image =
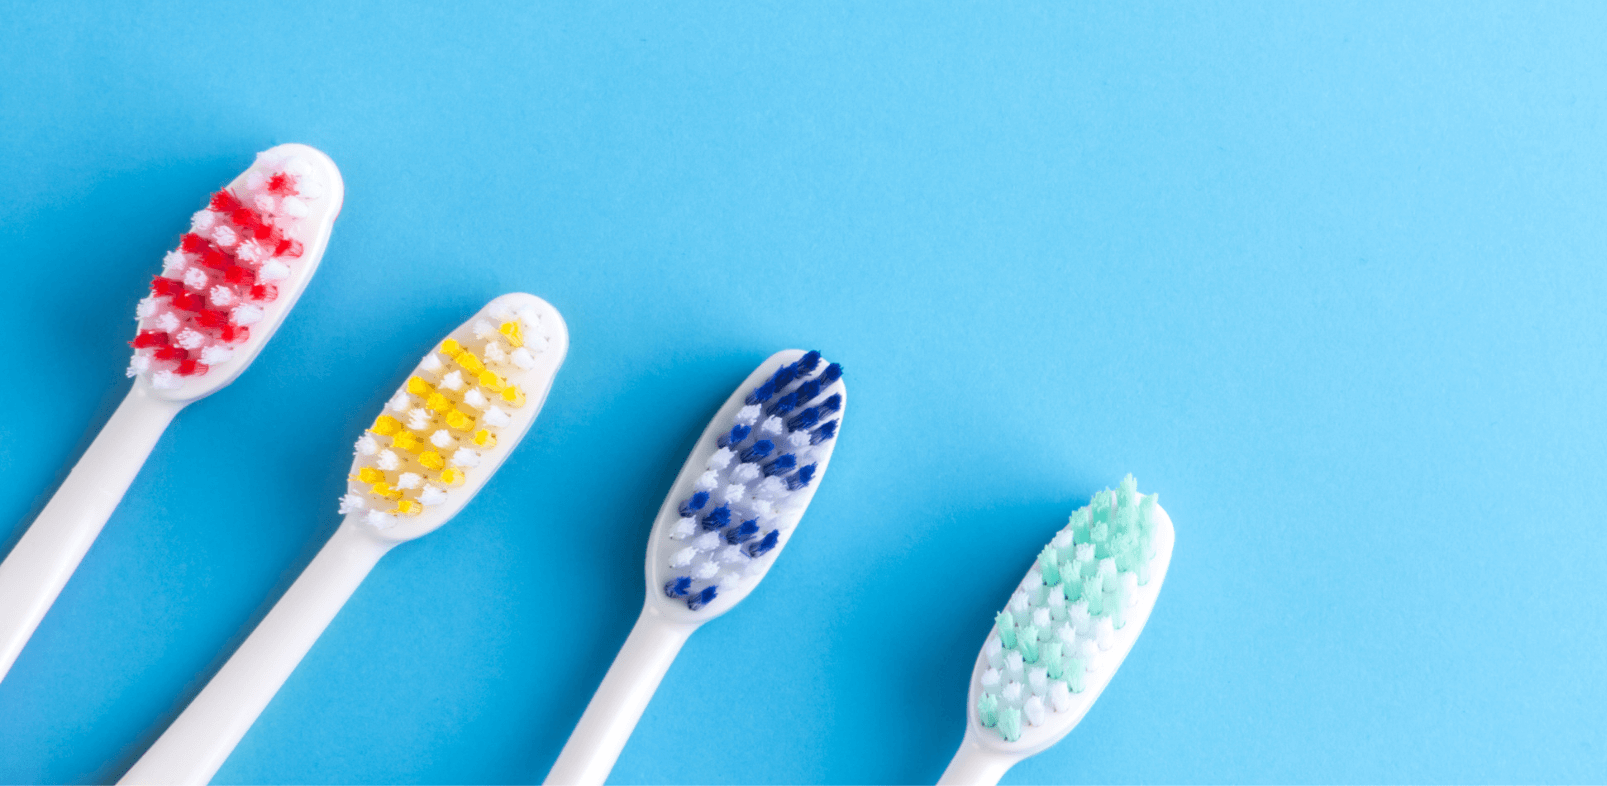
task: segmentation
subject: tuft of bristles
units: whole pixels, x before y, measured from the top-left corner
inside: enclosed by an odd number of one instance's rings
[[[183,378],[203,375],[213,366],[228,361],[278,297],[278,283],[289,276],[302,255],[304,239],[297,230],[309,211],[308,203],[322,197],[323,185],[314,178],[312,165],[297,156],[278,160],[259,160],[247,174],[243,188],[219,190],[210,197],[207,207],[193,215],[191,230],[183,235],[177,248],[165,255],[163,272],[152,280],[149,294],[136,308],[137,329],[128,376],[144,376],[154,389],[175,389],[182,384]]]
[[[817,478],[816,458],[836,435],[843,398],[837,384],[843,372],[839,364],[822,365],[820,352],[810,351],[794,363],[784,365],[746,395],[743,406],[723,428],[714,452],[690,495],[678,503],[679,518],[664,535],[673,542],[659,548],[674,576],[662,587],[666,597],[681,600],[694,612],[715,599],[721,588],[763,568],[763,558],[775,548],[782,534],[776,522],[791,512],[791,502]]]
[[[1102,654],[1111,648],[1115,631],[1125,627],[1128,609],[1136,602],[1137,588],[1149,583],[1153,558],[1157,495],[1138,495],[1134,477],[1128,474],[1116,490],[1101,491],[1072,515],[1066,527],[1045,547],[996,620],[983,650],[988,666],[981,678],[982,691],[976,707],[981,723],[1012,743],[1021,736],[1023,725],[1043,725],[1056,713],[1070,710],[1073,695],[1085,690],[1086,676],[1102,667]]]
[[[460,336],[448,338],[422,360],[414,372],[355,445],[360,459],[358,473],[349,478],[348,493],[340,500],[342,514],[360,513],[367,524],[383,530],[395,525],[398,517],[414,516],[446,501],[451,488],[463,484],[481,463],[483,453],[497,445],[498,430],[512,423],[511,411],[526,405],[525,393],[514,380],[532,367],[549,342],[538,311],[528,308],[512,312],[498,305]]]

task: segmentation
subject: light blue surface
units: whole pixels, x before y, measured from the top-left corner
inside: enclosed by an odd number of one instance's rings
[[[690,640],[613,771],[615,782],[932,782],[962,736],[966,678],[991,618],[1038,549],[1088,495],[1132,471],[1177,522],[1177,557],[1151,626],[1102,700],[1066,742],[1010,772],[1007,782],[1600,782],[1607,778],[1605,351],[1607,343],[1607,11],[1601,4],[1444,3],[1413,8],[1044,4],[731,6],[449,4],[129,6],[6,2],[0,9],[0,240],[12,385],[0,432],[0,533],[13,541],[122,394],[133,303],[203,197],[280,141],[318,145],[342,166],[349,195],[322,269],[282,331],[238,384],[182,413],[0,690],[0,782],[84,782],[117,778],[194,692],[333,528],[351,440],[427,345],[496,293],[525,289],[557,305],[573,331],[572,353],[532,434],[483,494],[450,526],[385,558],[217,775],[220,782],[515,783],[540,781],[636,615],[646,529],[688,446],[731,387],[775,349],[818,347],[847,366],[852,405],[830,474],[792,545],[755,596]]]

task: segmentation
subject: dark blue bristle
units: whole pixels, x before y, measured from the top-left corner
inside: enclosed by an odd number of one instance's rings
[[[832,363],[826,368],[818,378],[823,386],[831,384],[842,376],[842,368],[840,364]]]
[[[797,400],[800,405],[805,404],[815,398],[819,393],[822,387],[818,378],[806,382],[799,386],[797,390]]]
[[[768,457],[774,449],[774,443],[769,440],[759,440],[752,445],[745,449],[739,454],[742,462],[755,462]]]
[[[752,558],[756,558],[775,548],[779,539],[779,532],[773,529],[757,542],[751,542],[743,547],[743,552]]]
[[[728,433],[721,436],[717,441],[717,446],[722,448],[738,444],[745,440],[751,432],[752,427],[744,425],[735,425]]]
[[[835,437],[839,421],[833,420],[827,422],[816,429],[812,432],[811,439],[811,444],[816,445],[829,440]]]
[[[794,475],[786,479],[787,486],[789,491],[795,491],[804,488],[813,480],[817,467],[814,463],[802,468]]]
[[[797,407],[799,402],[798,392],[794,391],[779,398],[770,404],[767,410],[769,414],[780,416],[785,416]]]
[[[761,404],[769,400],[774,394],[776,388],[773,377],[772,379],[755,388],[745,399],[745,403],[749,405]]]
[[[717,586],[709,586],[687,600],[688,608],[695,612],[716,598],[717,594]]]
[[[677,598],[686,597],[690,590],[692,580],[690,577],[682,576],[667,582],[664,589],[667,596],[673,598]]]
[[[757,535],[758,527],[756,520],[747,520],[740,525],[727,530],[724,535],[726,541],[730,544],[735,545],[743,543],[751,539]]]
[[[720,530],[730,525],[731,511],[729,507],[723,505],[713,510],[702,519],[702,528],[709,530]]]
[[[680,505],[679,510],[680,514],[684,517],[689,517],[694,515],[705,506],[709,498],[708,492],[698,491]]]
[[[799,366],[796,362],[779,368],[772,378],[775,383],[775,389],[780,390],[793,381],[798,376]]]
[[[762,470],[765,477],[768,477],[785,473],[792,470],[796,465],[796,457],[792,454],[785,454],[762,466]]]
[[[819,407],[813,407],[804,410],[787,421],[787,427],[790,432],[810,429],[818,423],[821,412]]]
[[[822,412],[828,414],[836,412],[841,408],[842,398],[841,394],[833,394],[819,405]]]
[[[817,351],[811,350],[801,357],[797,363],[800,371],[807,374],[813,372],[821,359],[821,354]]]

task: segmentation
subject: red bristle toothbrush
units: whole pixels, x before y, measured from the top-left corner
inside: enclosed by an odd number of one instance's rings
[[[323,153],[306,145],[286,144],[260,153],[252,166],[209,200],[207,207],[196,213],[178,248],[165,256],[163,273],[153,279],[149,295],[138,304],[133,357],[127,374],[135,379],[133,387],[53,497],[0,566],[0,680],[5,675],[113,512],[169,422],[183,407],[229,384],[249,365],[289,312],[318,266],[343,200],[343,181],[334,163]]]

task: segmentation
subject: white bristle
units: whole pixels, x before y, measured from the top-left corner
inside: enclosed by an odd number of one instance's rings
[[[176,249],[168,252],[163,259],[164,266],[163,275],[170,278],[181,274],[185,271],[189,264],[187,256],[180,250]]]
[[[456,391],[461,390],[466,386],[461,371],[454,370],[442,377],[439,383],[440,387],[452,391]]]
[[[231,318],[235,325],[246,326],[255,324],[263,319],[264,313],[260,307],[248,304],[242,304],[234,308],[231,312]]]
[[[540,314],[536,310],[527,307],[519,310],[517,315],[526,328],[531,331],[535,331],[540,328],[541,324]]]
[[[1071,708],[1072,695],[1066,682],[1056,680],[1050,685],[1049,692],[1050,704],[1055,712],[1066,712]]]
[[[513,365],[521,369],[527,370],[532,368],[537,364],[529,349],[522,347],[516,349],[510,354],[509,358]]]
[[[359,438],[356,444],[356,452],[361,455],[366,456],[373,456],[377,454],[380,448],[378,441],[374,435],[366,433]]]
[[[1022,713],[1028,723],[1033,726],[1040,726],[1044,723],[1045,709],[1044,704],[1041,698],[1037,695],[1033,695],[1026,699],[1022,707]]]
[[[452,448],[456,445],[456,441],[446,429],[440,429],[431,434],[430,443],[435,447],[443,450]]]
[[[486,397],[478,387],[468,390],[464,395],[464,400],[465,404],[477,410],[484,410],[490,403]]]
[[[483,417],[486,424],[495,427],[503,427],[508,425],[512,422],[510,416],[499,407],[491,406],[484,411]]]
[[[422,489],[419,496],[419,501],[422,505],[429,506],[438,505],[446,501],[447,496],[445,490],[432,485],[425,485]]]
[[[392,412],[404,413],[409,409],[414,406],[414,398],[404,390],[398,390],[396,394],[386,403],[385,408]]]
[[[157,311],[159,305],[155,298],[151,297],[146,297],[139,301],[136,307],[136,319],[145,319],[154,315]]]
[[[1021,583],[1019,587],[1028,594],[1029,599],[1034,598],[1038,589],[1042,588],[1044,584],[1042,575],[1035,566],[1028,573]]]
[[[247,173],[246,180],[246,186],[249,191],[258,191],[263,189],[266,184],[269,175],[260,169],[254,168]]]
[[[1000,692],[1003,683],[1002,674],[997,668],[988,668],[984,672],[981,678],[981,685],[984,691],[991,694],[996,694]]]
[[[751,506],[756,514],[762,519],[770,517],[774,515],[774,503],[770,500],[755,499],[751,502]]]
[[[445,368],[444,364],[436,354],[432,352],[425,355],[419,365],[421,369],[433,375],[438,374]]]
[[[525,347],[530,354],[539,354],[545,351],[549,345],[549,339],[541,335],[531,335],[525,339]]]
[[[1124,607],[1131,607],[1137,604],[1137,588],[1138,590],[1137,574],[1130,572],[1123,572],[1119,578]]]
[[[185,270],[181,280],[187,288],[198,292],[205,290],[211,280],[201,268],[192,267]]]
[[[1023,618],[1030,614],[1030,608],[1029,599],[1026,593],[1018,588],[1012,595],[1007,605],[1013,616],[1019,618]]]
[[[182,380],[170,371],[162,370],[154,373],[151,377],[150,383],[152,388],[157,389],[176,389],[182,385]]]
[[[174,338],[174,343],[179,347],[188,350],[193,350],[198,349],[206,343],[206,336],[198,331],[191,328],[183,328]]]
[[[475,321],[472,327],[472,331],[474,336],[479,339],[484,340],[492,339],[499,335],[496,326],[489,321],[484,319]]]
[[[162,332],[172,333],[178,330],[181,324],[177,316],[170,312],[164,312],[157,317],[154,321],[156,329]]]
[[[258,269],[258,278],[263,281],[268,282],[278,281],[288,278],[291,272],[289,267],[284,263],[276,259],[265,263]]]
[[[1031,620],[1033,625],[1039,629],[1040,633],[1040,638],[1047,639],[1050,633],[1051,623],[1051,615],[1048,608],[1041,607],[1033,610]]]
[[[694,486],[697,491],[702,491],[711,492],[719,485],[719,473],[714,470],[708,470],[700,475],[698,479],[694,482]]]
[[[237,296],[233,290],[223,285],[213,286],[209,293],[208,299],[211,305],[217,308],[226,308],[232,305],[236,302]]]
[[[339,512],[344,515],[357,511],[365,510],[367,507],[367,500],[362,496],[357,494],[349,493],[341,497],[339,508]]]
[[[771,436],[781,434],[785,432],[785,426],[780,417],[772,415],[766,418],[759,427],[759,432],[763,435]]]
[[[456,466],[466,468],[472,468],[478,466],[480,462],[480,456],[473,451],[467,448],[460,448],[451,457],[450,462]]]
[[[731,471],[731,478],[738,483],[747,483],[759,479],[762,475],[762,470],[756,463],[748,462],[743,462]]]
[[[508,361],[508,356],[504,345],[499,341],[490,341],[485,345],[483,353],[484,358],[487,362],[497,364],[506,364]]]
[[[1092,620],[1086,600],[1079,600],[1067,605],[1067,618],[1068,622],[1078,634],[1086,635],[1090,629]]]
[[[810,447],[811,435],[806,431],[799,431],[788,434],[785,438],[790,449],[796,452],[800,452],[805,450]]]
[[[407,426],[410,430],[417,431],[423,431],[429,429],[433,423],[433,419],[428,410],[419,407],[409,411],[408,416]]]
[[[397,453],[392,450],[387,449],[381,451],[376,458],[376,465],[381,469],[387,471],[396,471],[401,465],[401,461]]]
[[[1028,670],[1028,684],[1033,694],[1037,696],[1042,696],[1046,694],[1048,690],[1048,680],[1046,667],[1038,666]]]
[[[422,485],[423,477],[417,473],[409,472],[404,472],[398,477],[397,488],[410,490],[418,488]]]
[[[1023,657],[1020,652],[1012,650],[1005,654],[1005,671],[1012,679],[1017,680],[1021,679],[1023,675],[1024,665]]]
[[[213,228],[210,234],[213,243],[221,248],[228,249],[233,247],[238,241],[238,235],[232,228],[226,225],[221,225]]]
[[[671,529],[670,536],[677,540],[684,540],[691,537],[696,533],[697,523],[695,519],[691,517],[681,517]]]
[[[1094,546],[1090,543],[1076,544],[1074,551],[1076,562],[1089,562],[1093,561],[1094,553]]]
[[[670,563],[671,567],[681,568],[691,564],[698,552],[697,548],[687,547],[677,551],[671,556]]]
[[[718,532],[706,532],[693,539],[693,546],[700,551],[711,551],[720,545],[721,541]]]
[[[1111,618],[1107,616],[1099,618],[1094,627],[1094,638],[1100,651],[1107,651],[1114,643],[1114,627]]]
[[[746,496],[746,486],[739,483],[735,483],[727,486],[724,490],[722,495],[725,503],[734,503]]]
[[[132,357],[125,375],[132,377],[144,373],[149,370],[151,363],[151,356],[141,353],[135,353]]]
[[[991,635],[984,644],[983,651],[986,662],[993,668],[999,668],[1003,663],[1003,654],[1002,643],[996,635]]]
[[[229,360],[233,357],[234,351],[232,348],[222,345],[212,345],[203,349],[200,355],[200,362],[209,366],[220,364]]]
[[[309,210],[306,204],[300,199],[294,196],[287,196],[281,200],[281,205],[280,209],[283,214],[295,219],[299,219],[308,215]]]
[[[717,551],[716,558],[719,563],[732,564],[744,563],[749,560],[741,551],[741,547],[734,545],[729,545]]]
[[[388,529],[394,526],[396,522],[396,517],[391,514],[376,510],[369,510],[365,516],[365,520],[369,525],[382,530]]]
[[[1012,679],[1006,683],[1001,692],[1001,697],[1004,702],[1011,706],[1015,706],[1020,703],[1025,692],[1021,683]]]
[[[786,493],[785,482],[779,477],[774,476],[763,479],[754,490],[754,494],[764,497],[773,498],[778,497]]]
[[[208,233],[216,224],[219,217],[217,213],[206,209],[196,212],[192,217],[192,222],[191,229],[195,234],[204,235]]]
[[[1061,590],[1057,588],[1049,592],[1046,599],[1046,603],[1052,619],[1057,620],[1061,620],[1065,619],[1065,613],[1066,603],[1065,596]]]
[[[272,194],[257,194],[252,201],[254,206],[258,212],[267,215],[271,215],[278,212],[278,205]],[[260,185],[251,189],[254,190],[260,190]],[[253,173],[254,176],[261,177],[260,173]]]
[[[1074,532],[1069,528],[1059,532],[1053,539],[1052,544],[1059,552],[1069,548],[1073,545]]]
[[[735,424],[751,426],[756,423],[761,413],[761,409],[759,405],[746,405],[740,409],[734,419]]]
[[[711,455],[706,465],[709,470],[722,470],[729,466],[736,454],[729,447],[724,448],[720,448]]]
[[[692,572],[693,579],[704,580],[714,577],[719,571],[718,566],[712,562],[702,562]]]
[[[496,301],[489,306],[487,313],[490,317],[498,322],[505,322],[513,318],[514,314],[510,309],[506,302],[500,301]]]
[[[259,241],[252,239],[241,243],[234,253],[236,257],[241,263],[254,264],[260,262],[268,256],[268,250]]]

